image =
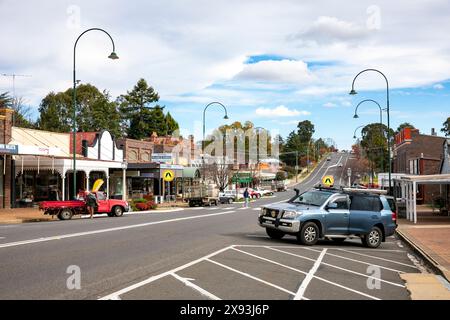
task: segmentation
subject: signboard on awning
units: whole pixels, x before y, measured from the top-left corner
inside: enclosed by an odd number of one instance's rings
[[[0,144],[0,154],[18,154],[18,146],[16,145],[4,144]]]
[[[56,147],[35,146],[25,145],[18,145],[18,154],[31,155],[55,156],[60,156],[61,154],[61,149]]]

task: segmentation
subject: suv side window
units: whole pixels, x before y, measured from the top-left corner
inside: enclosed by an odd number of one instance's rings
[[[351,201],[350,210],[361,211],[374,211],[378,212],[382,210],[383,206],[378,196],[362,195],[352,195],[351,197]]]
[[[349,209],[349,205],[347,197],[340,197],[331,202],[333,202],[337,204],[337,208],[335,209],[344,209],[348,210]]]

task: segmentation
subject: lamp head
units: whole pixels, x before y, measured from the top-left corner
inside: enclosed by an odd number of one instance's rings
[[[228,114],[226,114],[223,119],[227,119],[226,120],[230,118],[226,115]]]
[[[358,93],[353,89],[348,93],[351,95],[355,95]]]
[[[113,60],[119,59],[119,58],[115,52],[114,51],[107,57]]]
[[[354,135],[353,138],[354,139],[358,138]]]
[[[360,117],[355,113],[353,117],[354,118],[356,119]]]

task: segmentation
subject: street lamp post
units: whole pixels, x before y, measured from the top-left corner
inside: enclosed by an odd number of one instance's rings
[[[109,33],[102,29],[98,28],[90,28],[81,33],[76,40],[74,45],[73,52],[73,193],[73,198],[75,199],[77,194],[76,189],[76,82],[77,84],[76,75],[76,49],[79,39],[86,33],[92,31],[100,31],[106,34],[111,40],[113,49],[111,54],[107,57],[114,60],[119,58],[115,52],[115,45],[113,40]]]
[[[360,105],[365,102],[371,102],[375,103],[378,107],[380,112],[380,126],[381,136],[383,136],[383,129],[382,124],[383,126],[382,117],[382,112],[383,110],[378,102],[374,100],[370,99],[366,99],[359,102],[355,109],[355,113],[353,117],[354,118],[356,119],[359,118],[357,112]],[[382,149],[382,153],[381,166],[383,172],[384,170],[384,149]]]
[[[204,158],[205,156],[204,152],[205,146],[205,114],[208,107],[214,104],[218,104],[222,106],[225,112],[225,117],[224,115],[223,119],[229,119],[227,114],[227,110],[225,106],[222,103],[218,102],[211,102],[204,108],[203,115],[203,131],[202,150],[202,161],[203,173],[203,177],[202,179],[204,184],[205,180],[205,162]]]
[[[354,88],[354,84],[357,77],[361,74],[365,72],[372,71],[376,72],[382,75],[386,82],[386,102],[387,120],[388,132],[387,136],[388,142],[388,161],[389,161],[388,165],[389,171],[388,173],[389,177],[388,176],[389,184],[389,194],[392,194],[392,187],[391,176],[392,172],[391,163],[391,156],[390,143],[391,145],[390,138],[390,114],[389,93],[389,83],[387,77],[380,71],[376,69],[370,68],[371,69],[366,69],[359,72],[354,78],[352,84],[352,88],[349,94],[352,95],[356,95],[357,93]]]
[[[257,130],[257,160],[256,165],[258,170],[259,176],[259,181],[258,181],[261,186],[261,170],[259,166],[260,161],[259,156],[259,152],[261,143],[259,133],[259,129],[266,131],[266,129],[258,126],[253,129]],[[267,142],[266,140],[265,142]]]

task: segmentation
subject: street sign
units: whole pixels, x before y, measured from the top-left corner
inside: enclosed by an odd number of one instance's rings
[[[350,176],[352,175],[352,171],[351,168],[348,168],[347,171],[347,175]]]
[[[163,180],[167,182],[170,182],[174,180],[175,176],[175,175],[174,171],[170,170],[164,170],[163,173]]]
[[[327,186],[329,187],[333,185],[334,183],[334,177],[330,175],[329,175],[322,177],[322,183]]]

